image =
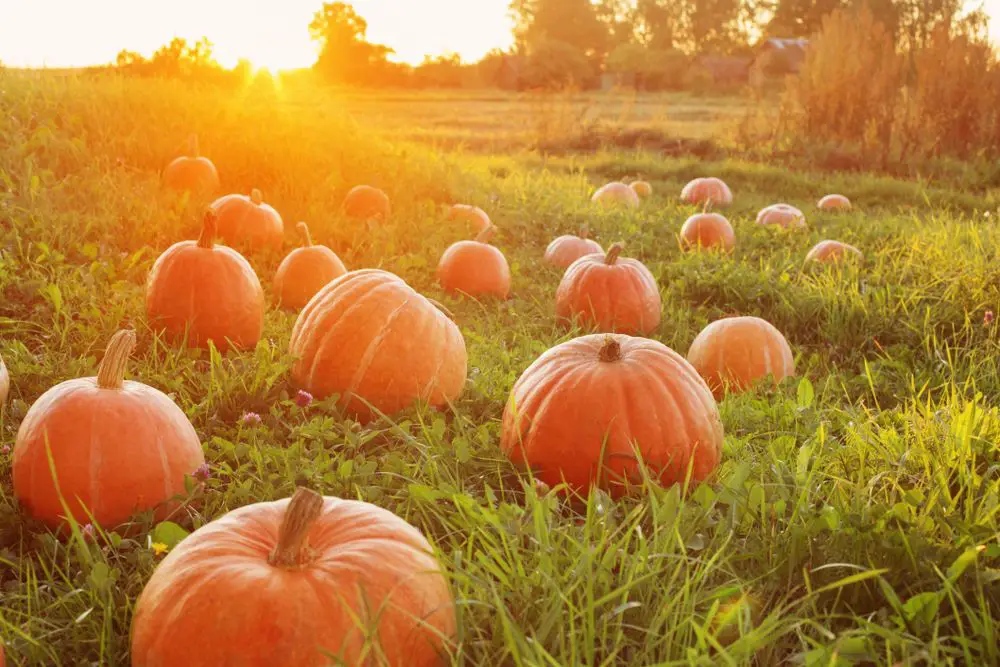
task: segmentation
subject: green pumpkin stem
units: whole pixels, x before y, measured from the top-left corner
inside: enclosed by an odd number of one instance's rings
[[[188,149],[190,156],[196,158],[200,156],[200,151],[198,135],[194,133],[189,136],[188,142]]]
[[[202,230],[197,242],[198,247],[211,250],[214,246],[214,241],[217,234],[217,214],[213,208],[207,207],[203,219],[203,225]]]
[[[120,330],[112,337],[106,349],[104,357],[99,367],[97,381],[98,386],[103,389],[119,390],[123,388],[125,371],[129,357],[136,344],[136,335],[134,330]]]
[[[444,314],[450,319],[454,321],[455,319],[454,315],[448,308],[438,301],[429,297],[425,297],[430,303]]]
[[[622,243],[614,243],[606,254],[605,263],[608,265],[615,265],[621,254],[624,248]]]
[[[491,223],[482,229],[477,235],[475,239],[476,242],[485,243],[491,238],[496,230],[496,226]]]
[[[269,556],[268,563],[274,567],[295,568],[301,567],[309,563],[314,555],[308,544],[308,534],[314,523],[322,514],[324,505],[323,496],[312,490],[298,487],[287,506],[279,531],[277,544]]]
[[[702,214],[706,214],[710,211],[712,207],[714,202],[712,198],[707,198],[703,205]]]
[[[610,363],[616,362],[622,360],[620,344],[613,336],[609,335],[605,337],[605,342],[599,352],[599,358],[601,362]]]
[[[256,188],[251,190],[250,199],[254,205],[259,206],[263,203],[263,199],[262,194],[260,190]]]
[[[304,247],[313,247],[313,242],[309,229],[305,222],[297,222],[296,228],[304,238]]]
[[[580,229],[579,236],[580,238],[585,240],[589,238],[590,230],[588,224],[583,224]]]

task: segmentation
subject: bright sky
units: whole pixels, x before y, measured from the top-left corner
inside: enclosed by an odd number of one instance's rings
[[[309,66],[315,59],[315,45],[310,41],[307,26],[323,0],[0,0],[0,62],[10,65],[62,67],[109,63],[122,48],[148,55],[176,35],[193,41],[205,35],[215,44],[216,54],[222,65],[231,66],[244,56],[256,65],[277,69]],[[427,54],[458,53],[467,61],[475,61],[492,48],[511,45],[510,21],[506,11],[510,0],[354,0],[353,6],[369,23],[369,40],[395,48],[398,60],[417,63]],[[1000,0],[983,0],[983,5],[992,17],[991,33],[1000,45]],[[979,0],[970,0],[970,6],[979,5]]]

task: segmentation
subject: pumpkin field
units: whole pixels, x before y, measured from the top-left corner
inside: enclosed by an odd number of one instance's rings
[[[0,423],[0,664],[23,666],[616,665],[1000,665],[1000,322],[1000,194],[995,173],[967,181],[961,167],[935,179],[819,170],[802,158],[702,157],[616,143],[549,150],[489,140],[491,122],[509,131],[514,107],[530,127],[552,108],[498,92],[495,109],[480,97],[470,125],[447,102],[412,114],[428,127],[405,127],[397,99],[389,121],[373,95],[360,107],[329,92],[262,84],[233,91],[155,79],[0,72],[0,353],[10,384]]]

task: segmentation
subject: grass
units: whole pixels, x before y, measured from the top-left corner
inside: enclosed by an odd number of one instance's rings
[[[443,151],[414,140],[463,113],[448,102],[428,101],[409,127],[404,109],[386,101],[386,116],[344,113],[359,101],[254,88],[233,94],[157,82],[39,78],[0,72],[0,347],[13,379],[11,399],[2,414],[0,470],[0,635],[15,665],[128,665],[129,622],[135,601],[157,562],[149,543],[166,529],[141,516],[129,527],[102,527],[95,542],[57,538],[20,512],[11,489],[9,450],[28,405],[57,381],[93,374],[105,343],[121,326],[136,326],[140,341],[128,375],[171,393],[200,433],[213,476],[193,488],[178,522],[188,531],[244,504],[289,496],[297,484],[384,506],[419,527],[437,547],[458,601],[459,633],[450,660],[463,665],[1000,665],[1000,331],[983,323],[986,310],[1000,310],[1000,231],[997,193],[858,174],[831,175],[732,160],[706,164],[633,150],[546,156],[526,149]],[[515,378],[545,349],[580,334],[555,325],[553,297],[560,275],[539,262],[548,239],[586,223],[604,244],[619,240],[658,277],[665,315],[654,337],[683,354],[701,327],[724,314],[758,314],[782,329],[796,353],[798,376],[780,386],[728,398],[719,405],[727,433],[723,464],[712,482],[688,491],[648,487],[635,497],[614,501],[599,492],[578,500],[541,491],[499,453],[499,418]],[[218,166],[227,192],[259,187],[289,223],[302,219],[353,268],[382,266],[451,309],[467,340],[470,373],[466,392],[447,414],[419,408],[362,428],[326,402],[299,408],[288,380],[287,342],[295,315],[269,310],[263,342],[252,352],[221,355],[173,348],[147,328],[143,312],[144,279],[157,254],[178,239],[196,237],[200,205],[160,191],[158,172],[193,130]],[[442,206],[456,200],[482,205],[501,228],[496,243],[511,261],[515,295],[503,303],[446,297],[436,286],[433,271],[442,250],[468,233],[446,221]],[[675,199],[687,178],[704,173],[722,174],[735,190],[736,252],[730,257],[680,252],[675,236],[690,211]],[[341,196],[357,182],[384,187],[394,199],[394,220],[370,230],[338,215]],[[637,211],[598,211],[587,202],[591,189],[605,180],[643,173],[658,194]],[[836,238],[861,247],[868,258],[862,269],[806,270],[801,259],[822,238]],[[807,210],[809,229],[786,234],[752,224],[756,209],[781,199]],[[812,204],[830,189],[854,198],[858,211],[840,215],[817,212]],[[472,99],[479,118],[510,122],[503,103]],[[262,253],[248,257],[267,286],[281,255]],[[241,424],[248,410],[263,415],[259,427]]]

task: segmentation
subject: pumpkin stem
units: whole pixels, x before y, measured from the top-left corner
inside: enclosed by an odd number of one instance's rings
[[[580,238],[585,240],[589,238],[589,232],[590,232],[588,224],[583,224],[580,229],[579,236]]]
[[[605,342],[599,352],[599,361],[607,363],[612,363],[622,360],[620,343],[612,336],[609,335],[605,337]]]
[[[300,222],[296,224],[296,229],[301,233],[304,238],[305,242],[305,247],[309,247],[313,246],[313,243],[309,229],[305,222]]]
[[[263,203],[263,199],[262,194],[260,190],[256,188],[253,188],[250,195],[251,202],[255,205],[259,206]]]
[[[203,220],[203,225],[202,230],[197,242],[198,247],[208,249],[214,248],[214,242],[217,232],[217,215],[214,209],[207,206]]]
[[[196,133],[190,135],[188,142],[190,157],[200,157],[199,142],[198,137]]]
[[[299,486],[291,498],[279,529],[278,541],[268,560],[269,564],[276,567],[295,568],[307,564],[313,555],[308,545],[308,534],[313,524],[322,514],[324,503],[323,496],[312,490]]]
[[[495,225],[491,223],[482,229],[476,237],[475,242],[486,243],[491,236],[492,236],[496,229]]]
[[[702,214],[706,214],[710,211],[714,202],[711,198],[707,198],[703,205]]]
[[[451,320],[455,321],[455,318],[453,314],[448,308],[438,301],[429,297],[425,297],[430,303],[445,314]]]
[[[608,265],[615,265],[620,256],[623,251],[623,244],[619,243],[616,243],[611,246],[606,255],[605,262]]]
[[[124,375],[128,359],[136,344],[136,335],[134,330],[120,330],[112,337],[106,349],[104,357],[99,367],[97,378],[97,384],[102,389],[120,390],[123,386],[124,380]]]

